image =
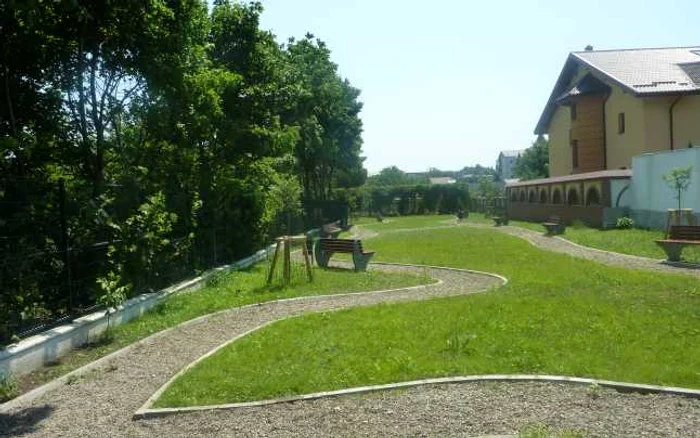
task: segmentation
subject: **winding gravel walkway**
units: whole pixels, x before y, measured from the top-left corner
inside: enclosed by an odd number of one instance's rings
[[[0,407],[0,436],[30,435],[41,436],[136,436],[145,435],[168,436],[191,436],[196,433],[209,434],[209,427],[225,427],[204,421],[189,430],[185,425],[192,420],[181,416],[155,422],[132,422],[132,415],[157,389],[182,368],[208,351],[232,338],[261,325],[282,318],[315,312],[331,311],[353,307],[418,300],[480,292],[502,284],[501,278],[463,271],[434,268],[427,268],[428,275],[440,280],[439,284],[393,291],[314,297],[274,302],[234,309],[202,318],[148,338],[136,344],[133,348],[118,354],[104,365],[49,392],[36,400],[25,403],[13,403],[11,408]],[[229,430],[224,435],[239,433],[246,435],[272,435],[275,429],[256,421],[248,424],[248,430]],[[423,274],[425,268],[374,264],[372,268],[390,271],[406,271]],[[296,413],[290,412],[293,417],[307,417],[312,405],[298,404]],[[234,415],[228,426],[242,427]],[[298,429],[296,433],[305,434],[303,429]]]
[[[0,406],[0,436],[166,436],[170,437],[217,436],[464,436],[515,434],[531,425],[548,424],[555,431],[582,430],[589,437],[629,436],[700,437],[700,401],[667,395],[622,394],[611,390],[552,383],[484,383],[425,386],[403,390],[316,400],[228,411],[209,411],[138,421],[131,420],[134,412],[163,384],[184,366],[223,342],[264,323],[288,316],[353,307],[478,292],[501,283],[493,277],[458,271],[430,268],[428,274],[443,281],[425,288],[390,292],[316,297],[250,306],[213,315],[148,338],[112,358],[108,363],[33,401],[19,404],[8,411]],[[542,248],[622,266],[678,272],[677,268],[660,265],[653,260],[607,254],[573,245],[563,240],[544,237],[535,232],[514,227],[502,227],[501,231],[523,238]],[[417,270],[423,274],[423,268],[373,265],[388,270]],[[369,234],[360,228],[358,237],[369,238]]]
[[[487,228],[500,231],[511,235],[525,239],[537,247],[543,249],[566,254],[610,265],[665,273],[690,275],[700,278],[700,270],[691,266],[687,267],[680,265],[675,266],[663,263],[661,260],[600,250],[579,245],[558,236],[550,237],[532,230],[514,226],[492,227],[476,225],[468,225],[483,228]]]

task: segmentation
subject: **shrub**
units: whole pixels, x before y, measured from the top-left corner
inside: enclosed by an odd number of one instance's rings
[[[616,226],[619,229],[630,229],[634,227],[634,223],[633,219],[630,218],[625,216],[626,217],[621,217],[617,219]]]
[[[0,373],[0,403],[12,399],[18,395],[18,389],[16,381],[11,376]]]

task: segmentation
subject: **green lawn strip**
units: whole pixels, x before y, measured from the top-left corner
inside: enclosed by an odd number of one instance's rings
[[[460,227],[379,236],[371,241],[379,260],[470,268],[502,274],[510,279],[509,285],[489,293],[419,302],[361,308],[335,313],[317,314],[281,321],[228,346],[177,380],[158,401],[157,407],[227,403],[442,376],[502,373],[536,373],[590,377],[624,381],[700,388],[700,326],[700,284],[690,276],[658,274],[607,266],[537,249],[520,239],[489,230]]]
[[[294,283],[288,287],[266,286],[267,265],[263,263],[246,270],[213,277],[204,289],[194,292],[177,294],[169,298],[138,319],[116,327],[111,330],[110,336],[78,350],[63,358],[57,363],[16,379],[21,393],[25,392],[150,335],[194,318],[234,307],[291,297],[392,289],[428,283],[433,281],[420,275],[374,271],[356,273],[347,269],[314,269],[314,281],[310,284],[303,279],[303,272],[297,272]],[[296,265],[295,269],[303,269]]]
[[[409,229],[418,228],[439,227],[449,225],[449,222],[456,224],[456,215],[416,215],[414,216],[386,217],[383,222],[378,222],[376,218],[360,217],[350,223],[356,225],[360,225],[368,229],[380,232],[384,230]]]

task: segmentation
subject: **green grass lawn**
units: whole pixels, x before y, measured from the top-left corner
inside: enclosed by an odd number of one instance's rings
[[[140,318],[113,328],[109,336],[81,349],[75,351],[57,363],[20,378],[17,383],[22,393],[28,390],[150,335],[196,317],[239,306],[292,297],[390,289],[428,283],[434,280],[417,275],[381,272],[377,271],[357,272],[347,269],[314,269],[314,281],[309,283],[303,279],[303,271],[295,277],[296,281],[292,285],[285,287],[266,285],[267,263],[261,263],[248,270],[215,276],[209,280],[206,287],[199,291],[174,295]],[[304,269],[297,265],[296,270]]]
[[[360,217],[350,222],[355,225],[359,225],[374,230],[379,231],[386,230],[384,231],[408,228],[416,228],[439,227],[447,225],[450,223],[456,223],[456,215],[425,215],[422,216],[385,217],[383,222],[378,222],[376,218],[366,217]]]
[[[221,350],[178,379],[156,404],[160,406],[184,406],[243,401],[440,376],[503,373],[545,373],[700,388],[700,283],[690,276],[657,274],[618,268],[537,249],[525,241],[493,230],[463,227],[386,234],[370,240],[379,260],[460,267],[499,273],[511,279],[508,285],[490,293],[310,315],[278,322]],[[402,218],[393,226],[404,227]]]

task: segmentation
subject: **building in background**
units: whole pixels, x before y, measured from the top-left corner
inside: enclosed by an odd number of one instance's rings
[[[496,169],[499,179],[502,181],[513,179],[514,170],[517,160],[524,152],[524,150],[513,150],[509,151],[502,151],[500,152],[497,160]]]
[[[580,219],[597,226],[609,226],[619,214],[637,215],[642,225],[659,227],[666,214],[662,207],[670,202],[655,202],[652,210],[648,209],[645,193],[674,197],[664,190],[663,171],[682,156],[692,160],[686,164],[699,165],[696,154],[673,154],[650,158],[644,155],[651,152],[678,151],[700,143],[700,47],[616,50],[574,52],[569,55],[536,127],[535,134],[549,136],[549,167],[551,178],[508,184],[509,214],[514,218],[541,220],[555,213],[570,221]],[[620,204],[625,195],[618,192],[626,184],[633,195],[625,205]],[[654,166],[641,164],[654,161]],[[648,213],[637,214],[641,209]]]
[[[430,177],[429,180],[430,184],[455,184],[456,182],[455,178],[449,177]]]

